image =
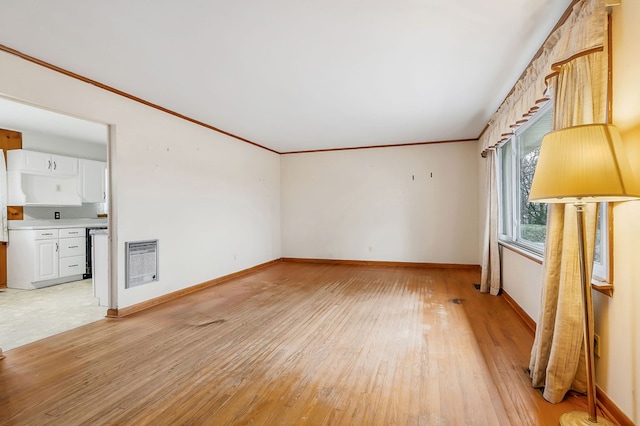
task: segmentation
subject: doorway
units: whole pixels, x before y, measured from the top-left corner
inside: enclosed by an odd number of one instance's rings
[[[6,150],[20,149],[27,151],[76,159],[81,164],[104,164],[103,183],[105,188],[103,200],[85,197],[80,173],[78,183],[78,191],[81,201],[72,205],[58,205],[29,202],[8,209],[8,242],[0,246],[0,349],[0,356],[8,350],[105,318],[109,301],[96,298],[93,278],[87,278],[86,264],[82,263],[72,276],[60,273],[60,278],[39,281],[35,279],[34,285],[16,281],[16,268],[24,268],[21,262],[15,262],[19,231],[29,230],[107,227],[109,203],[106,187],[108,180],[108,156],[109,130],[107,125],[89,121],[13,100],[0,97],[0,129],[7,129],[11,135],[18,133],[20,137],[19,146],[14,136],[10,145],[4,144],[0,147]],[[86,251],[75,253],[79,259],[86,259]],[[6,200],[8,193],[3,193],[1,198]],[[59,265],[68,264],[60,259]],[[14,244],[12,248],[12,233]]]

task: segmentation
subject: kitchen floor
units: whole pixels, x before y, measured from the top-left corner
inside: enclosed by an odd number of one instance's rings
[[[98,305],[98,300],[93,297],[92,280],[88,279],[53,286],[35,290],[23,290],[7,288],[0,289],[0,347],[5,353],[9,350],[83,325],[103,319],[106,314],[107,308]]]

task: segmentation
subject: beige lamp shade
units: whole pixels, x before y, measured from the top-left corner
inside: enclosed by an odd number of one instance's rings
[[[561,129],[547,134],[543,139],[528,201],[550,203],[603,202],[625,201],[640,198],[640,180],[636,178],[628,162],[620,135],[615,126],[604,124],[590,124]]]

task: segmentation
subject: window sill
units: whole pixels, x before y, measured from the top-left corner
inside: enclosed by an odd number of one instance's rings
[[[613,285],[605,282],[597,281],[592,281],[591,286],[592,290],[598,291],[599,292],[609,297],[613,297]]]
[[[499,241],[499,245],[522,256],[527,258],[539,264],[543,264],[543,256],[540,254],[527,248],[517,244],[511,242],[503,241]]]
[[[543,258],[540,254],[513,243],[508,242],[504,241],[499,241],[499,245],[526,258],[535,262],[539,264],[543,264]],[[591,286],[592,290],[599,292],[609,297],[613,297],[613,285],[603,281],[593,280]]]

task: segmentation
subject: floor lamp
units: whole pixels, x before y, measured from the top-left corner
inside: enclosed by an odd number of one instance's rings
[[[584,220],[584,208],[587,203],[626,201],[640,198],[640,181],[636,179],[628,162],[619,133],[614,126],[606,124],[591,124],[566,128],[547,134],[543,139],[529,198],[531,202],[574,204],[577,213],[578,239],[583,312],[584,341],[586,360],[588,413],[576,411],[563,414],[560,420],[560,425],[614,425],[607,420],[597,417],[594,361],[593,314],[590,279],[592,265],[588,265],[585,249]]]

